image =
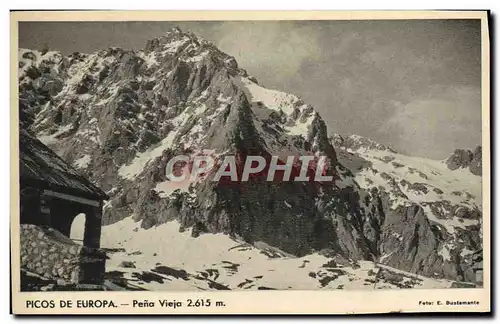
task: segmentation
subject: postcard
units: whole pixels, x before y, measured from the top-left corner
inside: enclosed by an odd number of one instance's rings
[[[12,314],[351,314],[453,312],[490,313],[490,109],[489,16],[487,11],[11,11],[11,232]]]

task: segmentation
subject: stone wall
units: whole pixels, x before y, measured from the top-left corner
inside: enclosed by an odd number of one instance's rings
[[[46,226],[40,226],[29,224],[21,224],[20,232],[21,246],[20,252],[21,262],[21,268],[37,274],[44,278],[55,280],[61,285],[69,284],[88,283],[98,283],[102,282],[104,272],[106,255],[102,250],[93,248],[85,247],[76,243],[56,230]]]

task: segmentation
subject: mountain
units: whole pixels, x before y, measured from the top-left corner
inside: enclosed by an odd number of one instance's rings
[[[396,250],[390,245],[380,245],[381,259],[397,268],[405,268],[404,264],[408,254],[417,256],[425,250],[436,250],[439,256],[448,261],[471,258],[474,252],[482,248],[481,224],[482,214],[482,202],[481,179],[467,170],[450,170],[446,161],[439,161],[417,157],[404,156],[381,144],[362,140],[371,144],[367,147],[355,145],[354,149],[345,146],[337,148],[338,160],[353,172],[356,183],[365,190],[378,190],[391,204],[386,210],[386,215],[391,215],[391,211],[395,211],[396,222],[392,224],[393,220],[386,219],[386,225],[394,231],[391,235],[395,241],[406,242],[413,240],[420,240],[415,249]],[[430,225],[430,229],[436,236],[423,232],[419,235],[407,232],[407,225],[398,220],[406,218],[400,212],[406,206],[406,212],[412,209],[424,216]],[[451,265],[445,262],[442,266],[447,267]],[[466,272],[458,275],[467,277]]]
[[[334,140],[329,138],[326,124],[314,108],[296,96],[264,87],[238,65],[234,58],[220,51],[211,43],[177,28],[147,42],[143,50],[106,49],[89,54],[75,53],[67,56],[55,51],[42,52],[19,49],[19,89],[20,123],[104,190],[112,198],[105,204],[103,242],[107,241],[106,230],[134,220],[141,230],[117,233],[126,237],[178,223],[181,233],[189,229],[195,243],[218,233],[227,239],[255,246],[268,245],[295,260],[319,253],[351,262],[366,261],[429,277],[459,281],[476,282],[470,254],[481,249],[480,230],[481,208],[480,177],[470,178],[459,170],[451,172],[443,163],[402,156],[388,147],[357,136]],[[269,161],[273,155],[283,159],[305,155],[327,157],[326,174],[334,177],[332,182],[267,181],[257,176],[247,182],[201,181],[172,183],[164,168],[173,156],[207,154],[220,160],[229,155],[238,156],[238,171],[247,156],[258,155]],[[163,244],[165,249],[176,248],[161,240],[150,245]],[[220,249],[216,246],[197,245],[203,249]],[[123,240],[115,237],[108,244],[117,244]]]

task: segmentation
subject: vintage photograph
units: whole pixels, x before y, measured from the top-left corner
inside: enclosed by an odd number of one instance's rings
[[[21,292],[66,291],[153,291],[342,290],[357,291],[460,288],[483,289],[483,180],[483,156],[481,19],[331,20],[159,21],[19,21],[18,26],[17,71],[19,143],[19,251]]]

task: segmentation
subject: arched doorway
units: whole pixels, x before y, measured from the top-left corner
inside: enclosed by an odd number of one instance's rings
[[[74,242],[78,244],[83,245],[85,229],[86,215],[83,213],[79,213],[74,219],[71,225],[70,233],[70,237]]]

